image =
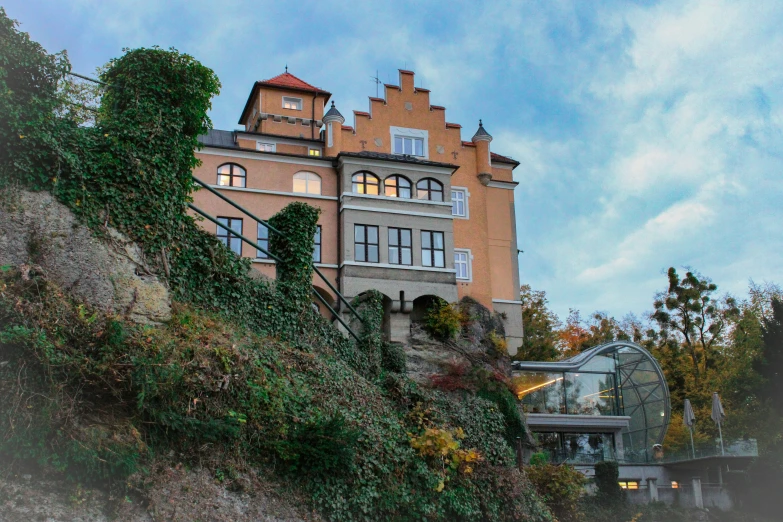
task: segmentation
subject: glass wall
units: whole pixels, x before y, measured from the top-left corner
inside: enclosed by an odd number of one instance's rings
[[[533,434],[541,450],[549,456],[550,462],[557,463],[565,461],[577,463],[592,463],[602,460],[613,460],[615,456],[613,435],[609,433],[578,433],[541,432]]]
[[[610,373],[574,372],[555,373],[533,372],[520,372],[514,376],[513,380],[516,392],[522,403],[523,409],[526,413],[560,413],[576,415],[618,415],[618,398],[615,375]]]

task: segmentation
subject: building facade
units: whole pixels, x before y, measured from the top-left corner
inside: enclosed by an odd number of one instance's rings
[[[513,171],[519,162],[491,151],[492,138],[481,123],[469,142],[462,139],[461,124],[446,122],[446,108],[430,104],[430,90],[414,87],[414,72],[400,70],[398,85],[384,85],[384,98],[369,97],[369,111],[353,111],[353,126],[348,126],[328,92],[287,73],[254,84],[239,120],[243,130],[229,131],[214,130],[201,138],[202,148],[196,152],[202,164],[193,175],[264,220],[292,202],[301,201],[322,209],[315,240],[314,262],[344,296],[351,298],[373,288],[386,295],[386,334],[391,340],[405,341],[411,320],[418,320],[435,297],[453,302],[467,295],[503,315],[511,354],[523,342],[515,222]],[[231,234],[237,231],[265,246],[269,242],[266,228],[203,190],[194,194],[194,204],[217,218],[222,226],[201,222],[240,255],[252,258],[259,272],[274,278],[274,263],[263,254]],[[316,288],[336,308],[339,304],[328,288]]]

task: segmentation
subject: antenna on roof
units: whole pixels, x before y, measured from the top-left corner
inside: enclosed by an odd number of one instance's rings
[[[288,71],[288,67],[286,63],[285,68],[285,72],[287,73]]]
[[[373,77],[371,77],[374,82],[375,82],[376,86],[376,98],[379,97],[379,87],[381,83],[381,81],[379,78],[378,74],[378,70],[376,70],[376,75]]]

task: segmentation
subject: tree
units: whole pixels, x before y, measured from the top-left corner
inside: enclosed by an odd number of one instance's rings
[[[533,291],[530,285],[523,285],[520,290],[520,299],[523,303],[523,322],[525,330],[523,344],[515,358],[519,360],[541,361],[556,360],[560,354],[557,347],[558,336],[557,331],[560,326],[560,321],[556,314],[549,309],[545,291]]]
[[[762,361],[757,367],[758,371],[766,381],[763,390],[777,411],[783,413],[783,366],[783,301],[774,298],[771,302],[771,313],[769,318],[764,319],[762,327],[763,350]]]
[[[715,362],[720,344],[729,328],[732,321],[738,317],[740,312],[735,300],[730,295],[719,301],[711,297],[717,290],[718,286],[694,271],[688,271],[682,280],[672,266],[667,274],[669,285],[668,290],[657,295],[654,304],[654,311],[651,317],[659,325],[661,340],[665,342],[673,338],[690,359],[695,382],[698,384],[701,378]]]

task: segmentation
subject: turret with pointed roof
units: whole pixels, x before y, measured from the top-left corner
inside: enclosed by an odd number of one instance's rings
[[[472,138],[472,140],[474,143],[478,141],[492,141],[492,136],[484,129],[483,124],[481,118],[479,121],[479,125],[478,129]]]

